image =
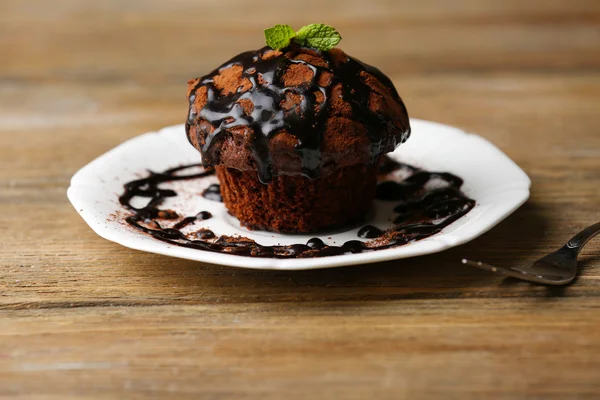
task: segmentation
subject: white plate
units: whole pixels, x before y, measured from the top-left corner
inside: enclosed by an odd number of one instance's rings
[[[144,175],[146,170],[161,171],[174,166],[199,162],[200,155],[187,141],[183,125],[169,127],[130,139],[85,166],[73,176],[68,191],[68,198],[79,213],[95,232],[104,238],[134,249],[197,261],[247,268],[294,270],[323,268],[376,262],[411,257],[438,252],[467,242],[483,234],[513,212],[529,198],[530,179],[517,165],[492,144],[479,136],[466,133],[456,128],[432,122],[411,119],[412,132],[410,139],[391,154],[392,158],[431,171],[450,172],[464,179],[463,192],[478,203],[474,209],[436,235],[404,246],[371,252],[316,258],[278,259],[249,257],[203,251],[171,245],[155,239],[128,226],[114,216],[124,212],[117,199],[123,191],[123,184]],[[194,228],[209,228],[217,234],[246,236],[264,245],[303,243],[315,235],[287,235],[247,230],[239,225],[238,221],[227,213],[222,203],[207,200],[199,195],[205,187],[217,181],[215,176],[202,180],[175,183],[179,196],[167,200],[162,207],[178,210],[181,215],[194,215],[201,210],[213,213],[213,218],[197,223]],[[357,239],[357,229],[320,235],[326,244],[338,244]],[[382,204],[375,201],[375,210]],[[371,217],[377,221],[377,211]]]

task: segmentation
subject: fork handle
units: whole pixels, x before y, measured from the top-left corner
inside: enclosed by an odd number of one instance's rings
[[[585,229],[573,237],[569,241],[565,246],[565,248],[570,250],[577,255],[586,244],[590,240],[597,235],[600,234],[600,222]]]

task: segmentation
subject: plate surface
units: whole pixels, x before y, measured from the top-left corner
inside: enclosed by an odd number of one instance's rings
[[[68,191],[68,198],[82,217],[98,235],[127,247],[139,250],[198,261],[247,268],[294,270],[322,268],[369,263],[416,256],[438,252],[467,242],[486,232],[513,212],[529,198],[530,179],[518,166],[497,148],[485,139],[449,126],[411,118],[412,137],[389,156],[395,159],[429,171],[450,172],[464,179],[463,192],[478,203],[474,209],[439,233],[426,239],[395,248],[355,254],[316,258],[282,259],[256,258],[209,252],[175,246],[159,241],[124,224],[119,216],[125,213],[117,198],[123,191],[123,184],[145,175],[147,170],[160,171],[183,164],[199,163],[199,153],[187,142],[183,125],[167,127],[157,132],[146,133],[129,140],[104,154],[81,169],[73,176]],[[194,215],[200,211],[210,211],[214,218],[196,223],[195,228],[209,228],[217,234],[246,236],[264,245],[303,243],[316,235],[288,235],[251,231],[241,227],[238,221],[227,213],[223,204],[205,199],[200,194],[205,187],[218,181],[213,177],[188,182],[182,181],[171,184],[180,195],[167,200],[162,208],[175,209],[183,215]],[[318,236],[327,244],[341,244],[348,240],[357,239],[357,229],[327,233]],[[365,223],[382,226],[382,211],[385,202],[375,201],[373,213]]]

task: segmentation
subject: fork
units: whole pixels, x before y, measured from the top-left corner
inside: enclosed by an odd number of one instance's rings
[[[600,233],[600,223],[596,223],[577,234],[558,250],[543,257],[535,262],[531,266],[519,267],[499,267],[484,263],[463,259],[462,263],[477,268],[531,282],[549,285],[565,285],[571,283],[577,275],[577,258],[580,252],[589,240]]]

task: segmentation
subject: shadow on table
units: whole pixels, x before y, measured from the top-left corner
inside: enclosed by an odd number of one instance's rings
[[[461,259],[468,258],[505,266],[533,261],[551,249],[543,238],[546,227],[542,209],[534,203],[528,203],[510,217],[481,237],[465,245],[432,255],[367,265],[308,271],[272,271],[250,270],[200,264],[190,261],[179,261],[175,266],[170,258],[164,267],[169,269],[172,284],[186,291],[192,298],[195,288],[202,291],[202,302],[210,301],[212,296],[217,301],[241,302],[308,301],[368,300],[475,297],[509,297],[517,295],[548,296],[553,293],[546,288],[515,280],[507,280],[502,277],[461,264]],[[533,292],[527,295],[524,291]]]

